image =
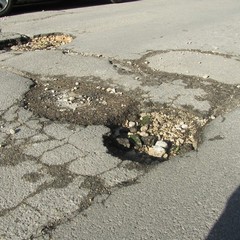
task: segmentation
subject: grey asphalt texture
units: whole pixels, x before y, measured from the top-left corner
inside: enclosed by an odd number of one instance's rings
[[[231,0],[227,2],[186,0],[182,1],[150,0],[142,0],[116,4],[82,6],[77,4],[60,10],[48,9],[41,11],[41,5],[25,13],[24,8],[14,12],[11,16],[0,19],[0,46],[10,38],[13,42],[21,36],[33,36],[37,34],[59,32],[71,34],[75,37],[72,42],[57,49],[25,52],[0,50],[0,240],[51,239],[87,239],[170,239],[240,240],[240,83],[239,72],[240,66],[239,15],[240,5],[239,1]],[[195,114],[209,119],[209,123],[202,130],[202,141],[197,150],[176,156],[164,162],[146,167],[138,163],[112,156],[103,141],[103,135],[109,133],[109,127],[100,125],[88,126],[55,121],[34,114],[23,106],[25,95],[37,82],[57,81],[57,79],[84,81],[90,81],[127,91],[132,95],[137,94],[147,101],[174,108],[182,108]]]

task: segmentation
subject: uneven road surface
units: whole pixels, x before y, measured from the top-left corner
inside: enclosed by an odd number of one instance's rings
[[[0,240],[58,239],[65,240],[111,239],[118,240],[146,239],[167,240],[179,239],[240,240],[240,24],[240,0],[219,1],[195,0],[138,0],[116,4],[80,3],[72,2],[28,7],[22,6],[14,9],[11,16],[0,18]]]

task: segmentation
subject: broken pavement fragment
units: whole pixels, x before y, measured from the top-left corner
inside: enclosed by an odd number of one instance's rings
[[[0,91],[0,111],[2,111],[8,108],[18,101],[20,101],[22,97],[22,95],[26,93],[29,89],[29,88],[33,83],[32,81],[26,78],[20,76],[13,73],[4,71],[0,69],[0,86],[1,84]]]

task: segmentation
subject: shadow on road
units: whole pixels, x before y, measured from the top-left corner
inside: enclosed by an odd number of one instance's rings
[[[234,192],[229,199],[224,210],[224,211],[220,217],[211,230],[206,240],[240,240],[240,185]]]
[[[66,1],[60,0],[50,0],[50,1],[28,4],[20,4],[14,7],[10,14],[10,16],[22,14],[27,13],[42,11],[54,11],[72,9],[78,8],[89,7],[99,5],[109,4],[111,2],[108,0],[70,0]],[[138,1],[140,0],[123,0],[122,4],[123,3]]]

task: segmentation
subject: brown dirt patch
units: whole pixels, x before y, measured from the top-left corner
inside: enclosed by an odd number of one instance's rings
[[[69,122],[84,125],[107,125],[120,124],[126,120],[131,115],[135,115],[138,111],[138,103],[131,98],[128,93],[120,91],[115,88],[112,88],[108,86],[101,86],[97,83],[88,81],[85,79],[76,80],[64,79],[59,79],[59,80],[39,82],[26,94],[25,101],[26,107],[38,115],[52,120],[56,120],[64,122]]]

